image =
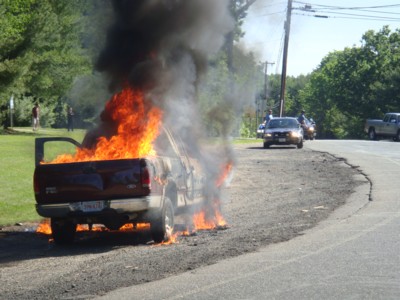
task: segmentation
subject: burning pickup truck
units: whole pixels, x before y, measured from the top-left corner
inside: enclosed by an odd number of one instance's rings
[[[60,142],[71,143],[80,149],[81,145],[73,139],[60,137],[37,138],[35,146],[36,167],[34,174],[34,187],[36,202],[36,208],[39,215],[51,219],[51,228],[54,241],[59,244],[73,243],[77,224],[104,224],[109,230],[116,230],[128,223],[150,223],[151,233],[154,241],[158,243],[166,240],[174,225],[174,214],[182,213],[202,203],[204,178],[197,161],[188,156],[179,140],[167,129],[163,128],[158,141],[163,140],[164,155],[150,156],[143,158],[89,161],[66,163],[43,163],[45,144],[53,142]],[[167,148],[166,142],[170,143]]]
[[[132,112],[126,111],[126,107],[134,107],[136,115],[140,109],[141,97],[128,90],[116,95],[106,106],[113,118],[118,117],[118,133],[109,138],[97,138],[95,147],[91,148],[72,139],[67,137],[57,137],[37,138],[35,145],[34,191],[37,204],[36,209],[39,215],[50,219],[53,240],[58,244],[66,244],[74,242],[77,224],[88,224],[89,228],[94,224],[102,224],[111,230],[117,230],[126,224],[149,223],[152,237],[156,243],[166,240],[174,225],[174,217],[178,214],[188,212],[204,203],[204,193],[205,177],[198,161],[189,155],[180,137],[170,129],[159,125],[160,114],[156,111],[148,111],[145,119],[149,120],[144,127],[153,129],[139,130],[134,126],[139,122],[132,122]],[[55,156],[55,149],[49,145],[57,143],[58,150],[65,151],[69,146],[75,153]],[[130,103],[117,112],[118,108],[112,102],[123,100],[136,101],[135,106]]]

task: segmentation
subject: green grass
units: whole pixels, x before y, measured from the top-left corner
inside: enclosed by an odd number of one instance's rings
[[[85,130],[76,130],[73,132],[68,132],[64,129],[42,129],[33,133],[31,128],[14,128],[13,131],[2,132],[0,135],[0,166],[1,170],[0,175],[0,225],[9,225],[19,222],[36,221],[42,218],[36,213],[33,189],[34,153],[34,145],[36,137],[56,136],[65,136],[73,138],[80,142],[85,134]]]

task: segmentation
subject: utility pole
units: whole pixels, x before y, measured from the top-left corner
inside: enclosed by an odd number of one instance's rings
[[[292,4],[292,0],[288,0],[287,14],[286,18],[285,27],[285,34],[283,56],[282,68],[281,81],[280,102],[280,117],[284,116],[285,112],[284,106],[285,104],[285,98],[286,80],[287,60],[288,52],[289,40],[290,28],[291,18]]]

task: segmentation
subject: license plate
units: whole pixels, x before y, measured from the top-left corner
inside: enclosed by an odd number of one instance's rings
[[[104,201],[92,201],[88,202],[81,202],[81,210],[84,212],[96,212],[100,211],[104,209]]]
[[[279,138],[279,142],[286,142],[286,138]]]

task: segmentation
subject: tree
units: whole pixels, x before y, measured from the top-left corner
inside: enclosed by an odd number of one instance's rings
[[[71,0],[3,0],[0,9],[2,16],[0,23],[3,30],[0,36],[0,44],[5,46],[0,49],[0,103],[3,108],[7,106],[7,101],[13,93],[16,99],[22,99],[26,97],[32,97],[33,101],[38,101],[48,107],[53,107],[57,101],[70,87],[75,76],[90,71],[90,60],[81,45],[82,29],[82,17],[89,4],[82,1]],[[4,115],[0,121],[4,124]]]
[[[239,40],[240,38],[244,36],[244,32],[242,30],[241,26],[243,25],[243,21],[247,14],[247,11],[250,7],[257,0],[230,0],[230,9],[233,19],[234,17],[235,25],[234,30],[229,33],[226,37],[225,49],[228,68],[230,72],[234,72],[233,60],[234,42]]]

